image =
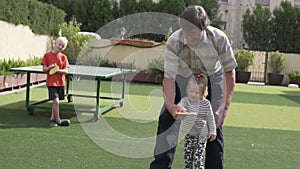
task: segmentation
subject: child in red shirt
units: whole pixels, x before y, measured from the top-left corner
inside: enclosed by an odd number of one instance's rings
[[[49,100],[52,100],[52,109],[50,121],[49,125],[52,126],[58,126],[56,125],[65,126],[69,126],[71,121],[67,120],[63,120],[60,118],[59,107],[59,100],[64,100],[65,93],[64,92],[65,81],[67,70],[68,67],[69,69],[69,63],[67,57],[67,56],[62,53],[61,52],[66,48],[68,41],[65,37],[60,37],[56,39],[54,48],[52,51],[48,52],[44,55],[41,63],[43,66],[43,71],[48,73],[47,74],[46,85],[48,88]],[[51,75],[49,73],[50,69],[55,68],[53,67],[58,66],[59,70],[55,73]]]

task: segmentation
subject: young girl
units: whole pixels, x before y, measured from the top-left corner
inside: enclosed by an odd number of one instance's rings
[[[210,102],[205,98],[208,92],[207,89],[207,78],[201,74],[197,74],[196,76],[189,79],[188,84],[186,89],[187,97],[183,97],[178,104],[184,108],[188,112],[195,112],[198,114],[195,116],[187,115],[182,119],[181,128],[186,134],[185,138],[184,149],[184,153],[185,169],[192,169],[194,163],[195,169],[204,169],[203,162],[203,157],[206,146],[207,139],[213,142],[216,138],[216,126],[213,113]]]

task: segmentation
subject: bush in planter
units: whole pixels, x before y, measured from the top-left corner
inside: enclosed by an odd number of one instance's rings
[[[283,55],[283,54],[278,51],[274,52],[271,52],[270,56],[269,65],[273,73],[281,73],[283,70],[285,66],[285,59]]]
[[[246,83],[248,82],[250,78],[251,72],[248,72],[248,68],[254,63],[254,57],[255,57],[253,52],[243,49],[235,51],[235,56],[238,66],[236,69],[236,82],[241,83]]]
[[[285,66],[285,59],[283,55],[283,54],[278,51],[274,52],[271,52],[270,55],[270,59],[268,63],[270,67],[271,71],[271,72],[267,74],[268,78],[269,84],[274,85],[281,85],[283,78],[284,74],[283,76],[282,72]]]
[[[142,71],[143,72],[147,74],[146,80],[147,78],[149,81],[153,81],[155,83],[161,83],[163,78],[164,72],[164,59],[162,58],[155,58],[151,60],[150,59],[147,67],[148,68]],[[154,81],[150,78],[153,77],[154,77]]]
[[[25,85],[26,84],[27,76],[25,72],[16,72],[9,70],[12,68],[28,66],[34,66],[41,65],[41,62],[42,58],[40,57],[32,57],[24,61],[24,60],[19,59],[6,59],[0,60],[0,90],[3,89],[8,88]],[[32,83],[45,80],[46,78],[44,74],[41,74],[41,78],[39,79],[37,79],[40,74],[36,75],[37,74],[32,74],[30,75],[34,76],[31,80]]]
[[[288,77],[290,78],[290,82],[288,83],[292,84],[296,84],[300,85],[300,71],[298,71],[294,70],[294,71],[288,73]]]

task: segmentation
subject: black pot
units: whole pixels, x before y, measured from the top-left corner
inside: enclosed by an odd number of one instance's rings
[[[249,80],[251,75],[251,72],[237,71],[236,74],[236,82],[239,83],[248,83]]]
[[[268,73],[267,75],[269,84],[272,85],[282,85],[282,82],[284,75],[279,73]]]

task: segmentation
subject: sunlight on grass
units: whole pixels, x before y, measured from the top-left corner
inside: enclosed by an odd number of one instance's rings
[[[299,97],[300,92],[300,88],[291,88],[284,86],[278,86],[260,85],[251,85],[239,83],[237,83],[235,89],[235,91],[248,92],[253,93],[257,93],[274,94],[272,95],[281,94],[286,94],[286,92],[292,92],[289,94],[294,95],[298,95]]]
[[[229,111],[228,116],[226,119],[225,125],[228,126],[249,127],[252,128],[266,128],[270,129],[291,130],[300,131],[300,126],[299,113],[300,108],[298,107],[279,106],[267,105],[248,104],[236,103],[232,103],[231,107]]]

